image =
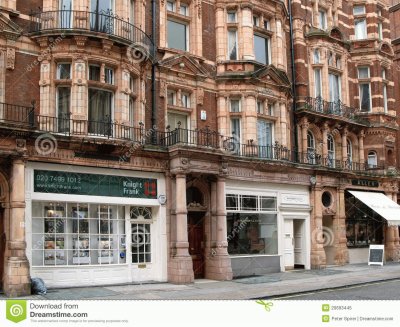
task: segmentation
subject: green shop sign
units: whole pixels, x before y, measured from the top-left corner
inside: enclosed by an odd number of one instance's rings
[[[141,178],[116,176],[110,175],[87,174],[77,173],[56,171],[38,170],[34,170],[34,192],[70,194],[81,195],[106,196],[117,197],[157,199],[157,180]]]

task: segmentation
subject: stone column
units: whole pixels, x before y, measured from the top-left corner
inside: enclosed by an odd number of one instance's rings
[[[348,133],[347,128],[345,128],[341,136],[342,138],[342,162],[344,163],[347,159],[347,137]]]
[[[194,278],[192,259],[188,251],[189,244],[188,237],[186,195],[186,175],[183,173],[177,173],[176,176],[175,199],[175,215],[176,239],[174,253],[170,261],[169,270],[169,281],[173,283],[183,284],[193,282]]]
[[[400,260],[400,254],[399,233],[399,229],[397,225],[393,226],[389,226],[386,228],[385,247],[385,254],[386,260],[390,261],[394,261],[396,262]],[[390,193],[392,194],[387,194],[388,197],[394,199],[395,203],[397,199],[397,197],[396,193]]]
[[[226,206],[225,193],[226,183],[224,177],[219,177],[216,184],[216,225],[217,229],[216,234],[216,243],[212,247],[208,267],[208,271],[206,271],[206,278],[218,280],[231,280],[233,276],[231,265],[231,260],[228,254],[227,247],[228,247],[227,236],[227,229]]]
[[[364,131],[361,131],[359,137],[358,136],[359,148],[359,162],[362,166],[363,165],[365,160],[364,149],[364,139],[365,135]]]
[[[338,191],[336,211],[337,213],[334,219],[334,229],[335,227],[334,236],[335,238],[334,243],[336,247],[336,251],[334,261],[335,259],[335,264],[339,265],[343,265],[349,262],[349,255],[347,246],[346,227],[346,221],[345,198],[345,189],[341,187]]]
[[[244,144],[245,143],[246,144],[248,140],[253,139],[255,144],[257,141],[257,120],[256,101],[255,94],[251,93],[252,94],[247,94],[244,98],[244,106],[243,110],[245,115],[244,130],[242,134],[242,139]]]
[[[301,141],[302,147],[301,151],[303,152],[303,155],[305,155],[307,151],[307,134],[309,126],[308,120],[305,117],[301,122]]]
[[[25,225],[25,161],[21,158],[13,159],[12,168],[12,178],[10,182],[10,234],[7,246],[10,254],[6,261],[3,280],[4,291],[7,296],[15,297],[20,296],[29,295],[31,291],[30,284],[29,263],[26,256]]]
[[[223,6],[221,5],[217,5],[216,12],[216,52],[217,60],[215,61],[219,62],[223,61],[227,59],[227,32],[225,27],[224,26],[224,19],[226,15],[226,13]]]
[[[255,58],[254,52],[253,35],[253,20],[251,4],[250,3],[246,4],[243,4],[241,12],[242,14],[242,31],[241,35],[243,40],[238,39],[239,47],[240,51],[239,52],[239,59],[248,60],[254,60]],[[240,56],[242,52],[242,59]]]
[[[229,124],[228,103],[227,98],[223,95],[218,95],[217,100],[217,119],[218,131],[221,135],[225,136],[229,136],[229,131],[230,129]]]
[[[323,140],[322,149],[323,165],[326,165],[328,161],[326,159],[328,156],[328,147],[327,142],[328,144],[327,138],[328,140],[328,134],[329,128],[327,123],[324,123],[322,131],[322,142]]]
[[[283,102],[281,103],[280,104],[280,133],[281,137],[280,141],[283,146],[288,146],[287,137],[287,121],[286,116],[287,112],[285,103]]]
[[[312,190],[313,204],[312,220],[311,229],[311,243],[311,269],[322,269],[326,267],[326,256],[323,244],[324,243],[323,236],[322,206],[321,198],[322,194],[322,189],[320,185],[316,185]]]

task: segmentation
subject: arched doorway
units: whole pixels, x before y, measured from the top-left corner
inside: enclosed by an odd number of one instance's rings
[[[204,278],[205,274],[205,244],[204,240],[205,218],[207,208],[204,204],[204,198],[202,192],[197,188],[192,186],[187,189],[187,199],[188,221],[188,231],[189,253],[192,259],[194,276],[196,278]]]

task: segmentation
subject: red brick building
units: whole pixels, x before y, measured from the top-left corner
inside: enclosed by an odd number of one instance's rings
[[[397,222],[382,211],[378,214],[363,200],[367,191],[372,199],[385,193],[384,201],[397,201],[396,144],[397,129],[393,69],[394,54],[389,33],[388,4],[316,1],[307,6],[299,2],[161,0],[157,1],[69,0],[8,1],[0,8],[0,131],[4,138],[0,145],[0,186],[1,216],[0,273],[5,294],[17,295],[30,293],[30,277],[41,277],[51,287],[158,281],[189,283],[198,278],[221,280],[298,268],[310,269],[351,262],[367,262],[369,244],[385,244],[387,260],[398,260],[400,247]]]

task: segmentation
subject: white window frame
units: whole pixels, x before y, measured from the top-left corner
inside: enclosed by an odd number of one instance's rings
[[[185,3],[180,3],[179,14],[183,15],[184,16],[189,16],[189,5],[188,5]]]
[[[176,2],[174,1],[168,0],[166,6],[167,11],[174,12],[176,11]]]
[[[387,84],[385,83],[383,83],[383,99],[384,113],[388,113],[388,103],[387,88]]]
[[[190,93],[186,92],[182,92],[181,95],[181,101],[182,107],[187,108],[191,108],[191,97]],[[186,100],[183,99],[186,98]]]
[[[378,22],[378,38],[381,42],[383,39],[383,26],[382,22]]]
[[[357,66],[358,75],[358,79],[366,79],[370,78],[370,67],[368,66],[359,66],[358,68]],[[367,77],[360,77],[361,73],[360,75],[360,70],[362,70],[363,69],[367,69]]]
[[[256,103],[256,107],[258,115],[259,114],[264,114],[264,107],[265,101],[261,100],[257,100]]]
[[[129,254],[130,254],[130,258],[127,262],[134,265],[137,264],[145,264],[152,263],[154,260],[153,246],[154,248],[153,239],[153,207],[137,206],[129,206],[129,229],[131,241],[130,245],[131,247]],[[136,225],[137,234],[138,236],[142,229],[141,225],[145,225],[149,226],[149,231],[150,243],[148,243],[150,246],[150,252],[143,252],[144,255],[149,254],[150,256],[150,261],[145,260],[143,261],[138,260],[137,262],[133,262],[132,258],[134,253],[133,254],[132,248],[134,245],[133,229],[133,225]],[[140,218],[136,219],[132,218],[131,213],[133,208],[144,209],[151,211],[151,219]],[[139,245],[142,240],[141,238],[137,237]],[[141,252],[138,252],[140,257]]]
[[[327,138],[327,142],[328,162],[328,166],[332,168],[336,167],[335,166],[336,152],[336,146],[334,138],[332,135],[333,134],[328,134]]]
[[[167,92],[167,105],[174,106],[178,105],[177,104],[177,93],[176,91],[172,89],[168,89]],[[169,103],[169,96],[172,95],[172,103],[173,104]]]
[[[369,150],[367,159],[368,167],[369,168],[376,168],[378,163],[378,157],[376,151],[370,151]]]
[[[314,64],[320,64],[320,53],[319,49],[314,49],[313,56],[313,60]]]
[[[368,38],[367,27],[367,23],[366,18],[356,18],[358,19],[354,19],[354,27],[355,31],[354,34],[355,40],[363,40]],[[357,25],[356,22],[363,22],[363,29],[357,29]],[[362,31],[359,33],[357,32]]]

